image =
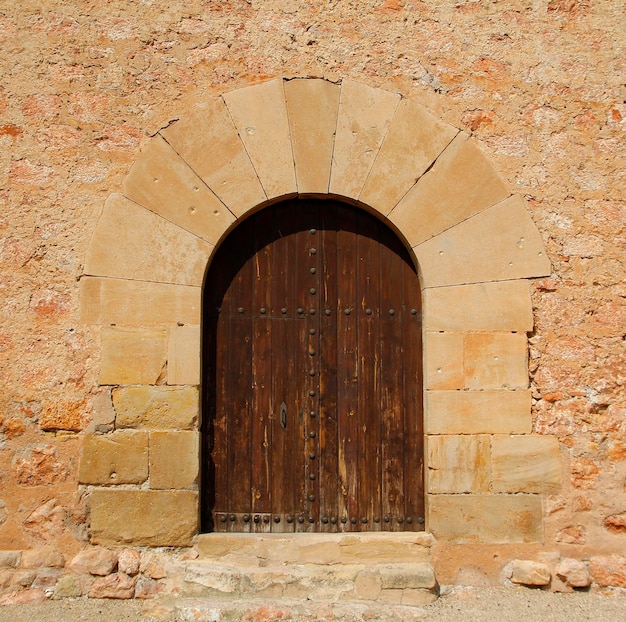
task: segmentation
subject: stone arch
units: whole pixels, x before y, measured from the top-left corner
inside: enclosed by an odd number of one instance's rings
[[[188,543],[197,530],[198,406],[201,289],[205,270],[219,241],[249,212],[279,200],[296,196],[337,197],[376,212],[403,238],[418,262],[423,291],[425,343],[425,427],[427,438],[427,528],[436,536],[455,541],[534,541],[542,539],[541,494],[560,485],[557,439],[531,434],[526,335],[533,325],[529,278],[550,274],[550,265],[537,230],[522,199],[510,192],[471,136],[433,116],[416,101],[345,79],[339,84],[309,79],[276,79],[211,98],[159,132],[143,150],[124,181],[123,192],[109,196],[89,246],[80,285],[82,321],[103,327],[99,384],[111,388],[116,417],[115,442],[151,448],[138,455],[133,467],[118,468],[115,482],[97,468],[95,456],[111,440],[86,437],[80,471],[81,483],[96,485],[91,494],[93,540],[97,542],[172,545]],[[117,489],[110,484],[134,484],[138,489]],[[174,453],[179,468],[167,470]],[[134,525],[130,515],[142,516]],[[190,456],[181,466],[180,455]]]

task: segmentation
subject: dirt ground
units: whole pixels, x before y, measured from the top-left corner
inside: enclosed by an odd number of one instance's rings
[[[478,622],[485,621],[512,622],[541,620],[563,622],[602,621],[615,622],[626,621],[626,593],[585,593],[563,594],[520,588],[489,589],[455,588],[446,593],[431,605],[415,609],[416,618],[430,622]],[[166,607],[159,609],[154,607],[154,603],[135,601],[66,599],[41,603],[0,607],[0,622],[83,622],[96,620],[122,622],[159,620],[169,622],[194,619],[177,612],[168,612]],[[355,612],[335,620],[366,620]],[[388,618],[374,617],[378,619],[398,620],[403,618],[390,614]],[[297,621],[297,617],[280,617],[284,622]],[[270,615],[263,618],[263,622],[276,619]],[[312,618],[309,613],[305,619],[329,619],[325,617]],[[159,614],[157,618],[152,614]]]

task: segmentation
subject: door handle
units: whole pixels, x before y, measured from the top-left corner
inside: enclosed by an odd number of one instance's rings
[[[280,422],[282,429],[286,428],[287,424],[287,407],[285,403],[286,402],[282,402],[280,406]]]

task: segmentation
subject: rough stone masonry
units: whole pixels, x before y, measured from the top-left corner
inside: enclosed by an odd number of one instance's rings
[[[175,562],[146,544],[93,546],[92,485],[115,473],[114,486],[145,486],[151,461],[162,469],[149,484],[160,489],[197,487],[192,468],[171,483],[166,467],[173,445],[193,452],[198,419],[195,390],[166,387],[169,373],[186,377],[197,372],[171,350],[157,368],[146,371],[154,382],[104,388],[102,346],[116,331],[80,322],[79,291],[90,241],[101,220],[107,196],[121,191],[131,168],[159,132],[211,98],[283,77],[314,76],[338,84],[350,80],[418,102],[442,122],[471,135],[511,191],[522,197],[550,259],[551,275],[531,280],[534,322],[529,334],[528,367],[518,370],[520,335],[500,354],[513,357],[512,376],[530,374],[533,444],[518,457],[517,474],[529,453],[550,454],[548,480],[557,483],[539,492],[542,533],[527,543],[482,542],[473,538],[438,539],[430,551],[439,582],[499,583],[507,578],[544,582],[547,570],[513,560],[546,565],[554,589],[575,589],[589,582],[598,587],[626,587],[626,403],[624,392],[626,306],[624,302],[624,141],[626,97],[622,3],[567,0],[443,3],[413,0],[319,1],[228,0],[204,2],[37,2],[18,3],[0,2],[0,145],[0,588],[4,602],[75,595],[147,597],[176,585]],[[470,439],[443,431],[428,450],[446,464],[483,464],[489,455],[489,476],[503,482],[514,471],[497,467],[517,458],[506,436]],[[440,352],[456,353],[459,388],[474,379],[476,353],[492,352],[472,332],[438,336]],[[433,472],[432,485],[482,490],[493,480],[472,480],[466,468]],[[98,440],[104,446],[97,462],[80,461],[81,452]],[[178,338],[182,353],[195,335],[182,325]],[[167,332],[157,326],[149,342],[162,348]],[[178,560],[196,555],[187,545],[171,554]],[[129,461],[119,461],[120,447],[131,448]],[[102,484],[100,498],[114,492]]]

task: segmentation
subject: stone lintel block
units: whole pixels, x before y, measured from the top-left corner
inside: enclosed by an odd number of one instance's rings
[[[530,435],[518,435],[510,436],[494,435],[492,439],[492,476],[491,491],[496,492],[516,492],[537,493],[554,492],[560,490],[561,480],[561,463],[558,439],[552,436]]]
[[[136,386],[115,388],[112,395],[114,408],[116,413],[116,427],[121,428],[130,428],[176,430],[188,430],[196,428],[199,417],[199,391],[197,387]]]
[[[342,82],[336,133],[332,162],[332,170],[330,184],[330,192],[336,195],[357,199],[360,195],[366,179],[390,125],[401,98],[399,94],[367,86],[345,78]]]
[[[79,482],[83,484],[104,485],[129,484],[140,484],[146,481],[148,477],[148,433],[131,430],[119,430],[107,435],[86,435],[83,440],[81,456],[79,466]]]
[[[505,495],[492,494],[486,495],[463,494],[459,495],[428,495],[428,528],[436,539],[457,543],[516,543],[539,542],[543,541],[542,506],[540,496],[527,494]]]
[[[293,150],[298,191],[301,194],[328,193],[340,91],[339,86],[322,79],[293,79],[284,82],[284,86]]]
[[[148,144],[131,169],[123,184],[124,193],[127,197],[211,243],[216,244],[224,232],[236,218],[189,166],[163,138],[157,135]]]
[[[102,331],[102,346],[99,384],[104,385],[131,384],[155,384],[166,365],[167,339],[167,330],[155,328],[142,329],[115,327],[104,327]]]
[[[463,388],[472,389],[528,389],[528,358],[527,337],[525,333],[469,333],[464,336],[464,370],[465,382]]]
[[[199,473],[199,433],[195,431],[155,431],[150,433],[150,489],[197,489]]]
[[[297,193],[297,189],[289,125],[283,83],[283,79],[275,79],[260,84],[235,90],[223,95],[240,137],[254,166],[268,199]]]
[[[207,185],[238,218],[251,208],[267,200],[263,189],[222,98],[217,97],[197,105],[183,118],[163,129],[160,133],[165,139]]]
[[[515,195],[454,226],[415,247],[414,251],[422,270],[424,285],[429,287],[515,279],[550,275],[551,267],[538,230],[531,219],[523,200]]]
[[[178,323],[185,324],[200,325],[201,287],[96,277],[83,277],[80,281],[80,299],[81,321],[86,324],[115,324],[129,326],[174,325]]]
[[[424,311],[424,328],[430,331],[499,331],[528,332],[532,330],[533,324],[532,306],[529,282],[525,280],[516,280],[432,288],[426,288],[423,293]]]
[[[465,388],[465,380],[463,363],[464,345],[464,333],[458,332],[427,332],[425,340],[426,363],[425,374],[425,385],[427,389],[436,390],[455,390]]]
[[[425,430],[427,434],[529,434],[532,429],[531,406],[531,393],[527,390],[508,391],[504,390],[484,391],[427,391],[426,396]]]
[[[409,243],[413,247],[503,200],[508,197],[509,193],[504,182],[481,151],[474,140],[464,133],[460,133],[441,155],[429,171],[409,191],[389,215],[390,220],[403,232]]]
[[[171,327],[169,332],[167,382],[171,385],[200,385],[200,326],[194,326],[177,326]]]
[[[92,491],[90,499],[91,511],[91,526],[92,542],[100,545],[165,546],[190,546],[198,528],[199,503],[198,492],[185,490],[127,490],[97,489]]]
[[[389,214],[403,197],[449,144],[457,133],[458,129],[447,124],[434,116],[414,100],[403,99],[399,105],[361,193],[360,200],[385,215]],[[409,239],[412,245],[416,243]]]
[[[427,562],[420,563],[397,563],[385,565],[377,565],[376,567],[381,577],[381,585],[383,589],[434,589],[437,583],[433,566]]]
[[[490,471],[490,445],[489,436],[485,435],[466,435],[426,436],[428,461],[427,484],[427,493],[480,493],[489,491]]]
[[[86,275],[111,277],[201,286],[206,266],[213,249],[212,245],[176,225],[119,194],[111,194],[106,201],[104,209],[88,248],[84,271]]]

